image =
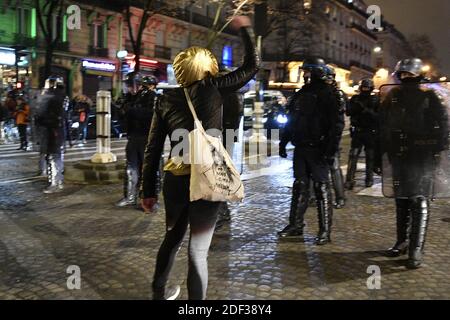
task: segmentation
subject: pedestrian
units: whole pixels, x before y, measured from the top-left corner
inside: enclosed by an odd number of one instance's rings
[[[124,181],[124,197],[115,204],[120,207],[137,205],[140,181],[142,180],[142,168],[144,160],[144,153],[154,112],[154,105],[156,97],[156,87],[158,83],[157,79],[152,76],[146,76],[141,79],[140,75],[133,75],[131,80],[141,85],[135,96],[129,96],[130,102],[123,110],[124,114],[125,125],[127,132],[126,159],[126,173]]]
[[[424,64],[419,58],[400,60],[395,69],[395,74],[401,84],[392,88],[383,100],[380,111],[381,139],[381,145],[383,157],[383,195],[395,198],[396,210],[397,240],[393,247],[388,250],[388,256],[395,257],[408,253],[407,267],[413,269],[421,266],[430,214],[430,202],[433,198],[450,197],[450,186],[448,180],[449,164],[448,160],[449,148],[449,113],[450,103],[447,90],[447,97],[441,96],[435,89],[438,85],[428,86],[420,84],[424,77],[423,70]]]
[[[22,150],[26,151],[28,146],[27,133],[27,129],[29,122],[30,107],[26,102],[23,96],[18,96],[16,100],[17,101],[16,110],[14,114],[16,125],[17,125],[20,138],[20,145],[18,150]]]
[[[40,168],[41,174],[44,174],[42,165],[46,163],[47,169],[48,184],[43,193],[53,193],[63,191],[63,172],[64,168],[63,161],[63,157],[65,138],[64,120],[65,116],[64,105],[65,98],[64,87],[64,83],[62,78],[58,76],[52,75],[46,81],[45,87],[41,95],[38,99],[38,105],[36,117],[36,123],[39,134],[40,146]]]
[[[87,136],[88,124],[89,116],[92,105],[92,101],[86,96],[81,94],[75,97],[73,110],[77,118],[79,124],[78,129],[78,139],[80,143],[87,144]]]
[[[289,219],[289,224],[277,234],[282,238],[289,237],[298,237],[303,235],[304,221],[304,215],[308,206],[310,181],[312,177],[318,215],[319,225],[319,231],[315,244],[322,245],[331,241],[331,229],[333,209],[329,177],[330,168],[334,162],[334,158],[338,149],[344,125],[344,121],[336,95],[335,89],[327,83],[327,66],[322,58],[307,58],[303,63],[302,67],[306,84],[293,96],[288,107],[289,113],[289,120],[281,136],[279,153],[280,157],[287,158],[286,146],[289,141],[295,146],[293,167],[294,177],[293,191]]]
[[[5,122],[7,119],[8,112],[6,108],[3,104],[1,100],[0,103],[0,144],[3,144],[5,141],[5,130],[4,125],[5,127]]]
[[[159,98],[156,105],[148,143],[146,148],[143,172],[142,205],[146,211],[151,211],[157,200],[156,185],[158,167],[166,136],[181,131],[192,131],[194,127],[193,117],[188,106],[184,90],[186,88],[205,130],[214,129],[217,137],[221,133],[223,97],[243,87],[257,72],[259,61],[253,41],[253,33],[249,17],[238,16],[230,23],[234,29],[239,30],[245,49],[244,63],[234,71],[222,76],[218,76],[218,64],[216,59],[208,49],[197,47],[191,47],[179,53],[176,57],[173,65],[176,78],[181,87],[167,92]],[[171,156],[164,167],[165,173],[163,190],[166,218],[166,233],[158,253],[152,286],[154,299],[173,299],[179,294],[179,286],[165,290],[169,274],[188,228],[190,225],[189,248],[189,263],[187,283],[189,299],[206,299],[208,276],[207,257],[217,218],[220,203],[202,200],[190,202],[190,165],[176,160],[180,156],[174,147],[179,144],[178,139],[171,139]]]
[[[350,130],[351,134],[351,147],[349,154],[346,181],[345,185],[348,190],[352,190],[355,185],[355,176],[357,168],[358,159],[364,147],[366,165],[365,188],[372,187],[375,168],[375,149],[378,141],[379,129],[379,121],[378,116],[380,102],[378,95],[373,94],[374,86],[372,79],[365,78],[360,81],[359,89],[359,93],[351,98],[347,108],[346,113],[350,118],[351,126]]]

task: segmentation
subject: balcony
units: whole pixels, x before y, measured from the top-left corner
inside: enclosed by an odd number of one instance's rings
[[[91,56],[101,57],[105,57],[105,58],[109,57],[109,49],[107,48],[100,48],[92,46],[89,46],[88,53]]]
[[[155,49],[154,54],[155,58],[160,58],[162,59],[171,60],[171,48],[158,45],[155,45]]]
[[[376,41],[377,39],[376,35],[374,35],[374,34],[363,27],[357,24],[353,23],[347,27],[361,33],[366,36]]]

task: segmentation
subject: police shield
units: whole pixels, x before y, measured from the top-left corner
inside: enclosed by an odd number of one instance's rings
[[[401,84],[383,85],[380,89],[381,106],[380,111],[380,144],[382,160],[382,171],[383,193],[385,197],[408,198],[420,196],[431,198],[450,198],[450,151],[449,147],[450,103],[450,82],[444,82],[417,84]]]

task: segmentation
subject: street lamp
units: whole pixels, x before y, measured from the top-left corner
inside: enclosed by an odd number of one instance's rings
[[[429,65],[425,65],[424,67],[423,65],[422,71],[425,72],[429,72],[431,70],[431,66]]]
[[[380,53],[382,50],[383,49],[379,46],[377,46],[373,49],[374,53]]]
[[[122,60],[123,59],[128,55],[128,51],[126,50],[119,50],[116,55],[118,59]]]

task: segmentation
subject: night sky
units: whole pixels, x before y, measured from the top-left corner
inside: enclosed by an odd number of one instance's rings
[[[397,27],[397,29],[407,36],[412,33],[426,34],[430,37],[436,48],[437,52],[437,56],[440,61],[441,69],[441,73],[450,76],[450,0],[365,0],[367,5],[375,4],[380,6],[382,13],[386,19]]]

